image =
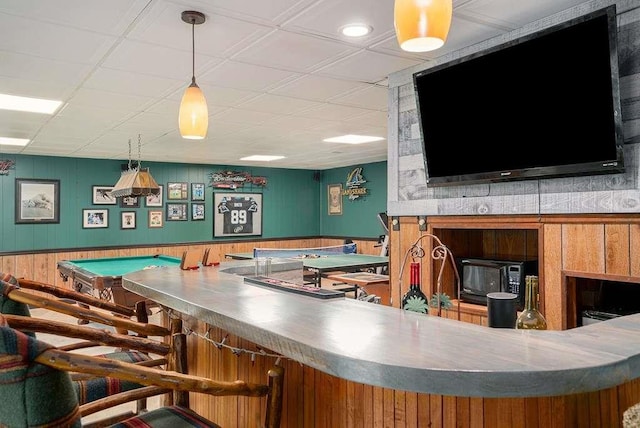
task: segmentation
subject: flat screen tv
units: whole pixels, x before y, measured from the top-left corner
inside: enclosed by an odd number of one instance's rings
[[[624,172],[622,124],[619,89],[617,45],[616,9],[614,5],[490,49],[413,74],[428,186],[438,186]]]

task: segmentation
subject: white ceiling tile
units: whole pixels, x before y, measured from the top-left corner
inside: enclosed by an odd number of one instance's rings
[[[270,91],[275,94],[320,101],[326,101],[336,96],[343,95],[346,93],[367,87],[365,83],[347,80],[336,79],[317,75],[305,75],[294,81],[285,84]]]
[[[84,84],[86,88],[103,90],[117,93],[144,96],[157,97],[167,93],[172,92],[177,88],[184,84],[182,81],[135,73],[104,68],[102,67],[96,70],[87,80]]]
[[[402,70],[419,64],[420,61],[388,55],[370,51],[361,51],[351,56],[340,60],[323,68],[317,73],[331,77],[344,78],[371,83],[374,83],[385,78],[394,71]]]
[[[237,89],[253,91],[266,91],[273,87],[284,83],[297,77],[298,74],[288,71],[231,61],[227,61],[210,71],[198,76],[197,81],[214,86],[223,86]]]
[[[341,104],[371,109],[386,111],[389,97],[389,88],[370,85],[364,88],[347,94],[334,97],[329,100],[333,103]]]
[[[7,52],[0,51],[0,76],[23,79],[28,81],[47,82],[57,86],[62,85],[79,85],[91,71],[91,67],[86,65],[80,65],[67,62],[52,60]]]
[[[264,94],[238,105],[240,108],[266,112],[278,112],[281,114],[287,115],[298,112],[321,106],[321,104],[317,102],[282,96],[269,94]]]
[[[215,122],[221,121],[220,122],[226,121],[238,123],[250,123],[259,124],[276,117],[276,113],[271,113],[234,108],[230,108],[218,114],[211,116]]]

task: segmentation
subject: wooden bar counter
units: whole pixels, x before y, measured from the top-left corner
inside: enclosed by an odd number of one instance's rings
[[[240,261],[185,272],[173,267],[134,272],[123,276],[123,287],[181,313],[240,337],[323,373],[353,382],[397,391],[459,397],[508,398],[567,396],[596,392],[613,388],[630,382],[634,385],[627,401],[637,400],[640,369],[640,313],[566,331],[527,331],[490,328],[449,319],[403,311],[396,308],[357,301],[349,298],[319,299],[280,291],[245,282],[242,276],[234,273],[253,265]],[[611,421],[621,417],[621,407],[634,403],[618,404]],[[564,415],[565,426],[575,426],[575,417]],[[492,426],[486,414],[482,426]],[[570,414],[576,413],[575,396]]]

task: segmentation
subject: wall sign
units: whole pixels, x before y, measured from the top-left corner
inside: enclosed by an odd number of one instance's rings
[[[368,189],[362,186],[367,182],[364,178],[362,173],[363,169],[362,167],[356,167],[347,175],[346,186],[345,190],[343,192],[343,196],[347,196],[350,201],[356,200],[357,199],[368,195]]]
[[[209,174],[210,182],[210,186],[214,188],[236,189],[237,188],[242,187],[246,184],[250,184],[262,187],[265,187],[267,183],[266,177],[255,177],[246,172],[232,171],[220,171]]]

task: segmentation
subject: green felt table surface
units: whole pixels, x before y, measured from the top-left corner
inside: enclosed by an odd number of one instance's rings
[[[142,256],[120,257],[106,258],[86,259],[68,260],[64,262],[67,268],[81,269],[98,276],[121,276],[128,273],[144,269],[148,267],[179,266],[181,261],[179,258],[161,255]]]

